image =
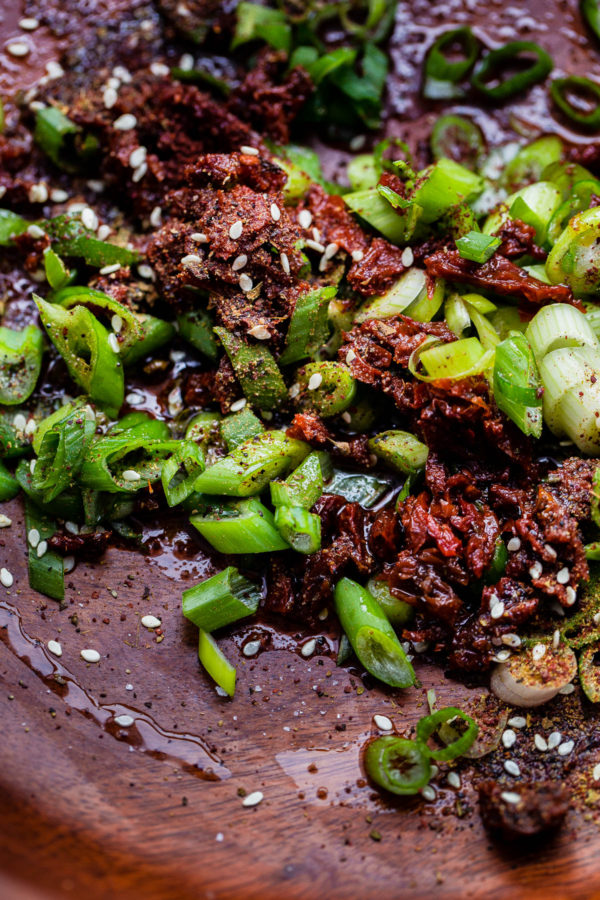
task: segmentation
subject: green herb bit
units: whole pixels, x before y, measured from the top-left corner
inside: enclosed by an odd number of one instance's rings
[[[20,487],[18,482],[15,477],[11,474],[2,461],[0,461],[0,502],[11,500],[19,493]]]
[[[208,312],[203,309],[196,309],[177,315],[177,321],[180,335],[190,344],[203,355],[212,360],[216,360],[218,353],[218,346],[213,331],[213,322]]]

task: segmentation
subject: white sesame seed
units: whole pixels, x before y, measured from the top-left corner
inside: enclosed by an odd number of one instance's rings
[[[27,234],[33,238],[38,239],[44,237],[45,232],[42,228],[35,224],[33,224],[27,227]]]
[[[364,145],[366,141],[366,135],[362,134],[359,134],[353,137],[349,143],[349,147],[353,152],[361,149]]]
[[[10,519],[7,515],[3,514],[0,514],[0,528],[3,528],[10,527],[12,523],[12,519]]]
[[[306,239],[305,244],[309,248],[314,250],[317,252],[324,253],[326,247],[322,243],[315,241],[311,239]]]
[[[188,267],[194,265],[202,263],[202,259],[200,256],[193,254],[188,254],[181,259],[181,263],[184,267]]]
[[[364,253],[361,249],[357,249],[352,251],[351,256],[353,261],[356,262],[361,262],[364,257]]]
[[[62,656],[62,649],[61,645],[58,641],[54,640],[49,640],[47,644],[47,648],[49,652],[58,657]]]
[[[145,175],[148,169],[147,163],[144,161],[135,169],[132,175],[132,181],[135,183],[139,182]]]
[[[160,227],[162,220],[162,208],[159,206],[155,206],[152,210],[149,219],[151,225],[155,227]]]
[[[99,652],[93,649],[86,648],[82,650],[80,654],[85,661],[89,663],[96,663],[100,661],[101,657]]]
[[[105,188],[105,184],[102,180],[98,179],[88,179],[87,184],[88,188],[96,193],[102,193]],[[85,208],[85,205],[80,208]]]
[[[247,402],[245,398],[241,398],[233,402],[230,406],[230,412],[237,412],[241,410],[245,407]]]
[[[600,764],[598,764],[594,767],[592,775],[594,780],[596,781],[600,780]]]
[[[490,611],[490,615],[492,619],[498,619],[502,617],[504,613],[505,609],[505,605],[503,601],[497,601],[492,607]]]
[[[549,736],[547,740],[548,749],[551,750],[557,748],[561,744],[562,740],[562,736],[560,732],[554,731]]]
[[[243,228],[243,224],[241,220],[237,220],[230,226],[229,231],[229,236],[232,240],[236,240],[240,238],[242,234]]]
[[[430,785],[426,785],[421,791],[422,797],[426,800],[431,802],[435,800],[437,795],[434,788]]]
[[[34,474],[37,462],[37,460],[33,458],[30,462],[29,466],[30,472],[32,475]]]
[[[283,251],[280,256],[281,265],[283,270],[286,275],[290,275],[290,265],[288,255]]]
[[[123,326],[123,320],[118,314],[114,314],[111,319],[111,326],[114,332],[118,335],[121,331]]]
[[[248,261],[248,258],[246,254],[241,254],[234,259],[232,266],[232,271],[238,271],[244,268]]]
[[[128,161],[129,166],[134,169],[137,169],[146,160],[147,154],[147,150],[145,146],[139,146],[130,153]]]
[[[149,614],[141,617],[141,622],[142,626],[148,629],[154,629],[160,627],[162,621],[154,615]]]
[[[316,648],[316,639],[311,639],[305,643],[301,648],[301,655],[306,658],[310,657],[314,652]]]
[[[521,545],[521,541],[519,537],[514,536],[508,541],[507,546],[507,550],[510,552],[516,552],[520,549]]]
[[[121,268],[121,263],[113,263],[115,264],[110,264],[103,267],[99,270],[99,274],[104,275],[108,275],[113,273],[117,271]]]
[[[0,185],[0,198],[4,196],[7,190],[6,186],[2,185]]]
[[[67,574],[72,571],[75,567],[76,561],[74,556],[68,555],[63,558],[63,573]]]
[[[224,838],[224,836],[222,832],[218,832],[215,837],[215,840],[218,842],[223,842]]]
[[[404,267],[409,267],[413,265],[414,261],[414,253],[410,247],[406,247],[403,251],[401,257],[401,262]]]
[[[121,85],[121,80],[113,76],[112,76],[107,79],[106,84],[107,87],[111,87],[118,91]]]
[[[526,727],[527,721],[525,717],[521,716],[514,716],[509,719],[507,724],[513,728],[517,728],[518,729]]]
[[[13,426],[17,432],[24,432],[27,422],[25,415],[19,412],[18,414],[14,416],[13,422]]]
[[[257,148],[247,145],[242,145],[240,148],[240,152],[246,155],[257,156],[259,155],[259,151]]]
[[[532,657],[535,661],[542,659],[546,652],[546,647],[543,643],[538,643],[533,647],[532,652]]]
[[[519,794],[515,792],[505,791],[500,794],[501,799],[506,803],[512,805],[516,805],[520,802],[521,798]]]
[[[322,373],[315,373],[310,376],[307,387],[310,391],[317,390],[321,386],[323,379]]]
[[[99,227],[97,232],[97,236],[99,240],[103,241],[107,238],[111,231],[110,225],[104,224]]]
[[[122,476],[123,480],[129,482],[137,482],[141,480],[140,474],[136,471],[131,469],[123,470]]]
[[[495,657],[498,662],[504,662],[509,659],[511,655],[511,651],[508,649],[504,649],[497,652]]]
[[[129,71],[125,67],[121,65],[116,65],[112,70],[112,75],[117,78],[124,83],[131,83],[132,77]]]
[[[529,569],[529,574],[532,580],[538,580],[542,574],[543,568],[541,563],[537,560]]]
[[[95,212],[91,208],[87,207],[81,212],[81,221],[84,226],[85,227],[93,231],[96,231],[99,225],[98,218]]]
[[[324,255],[328,260],[332,258],[339,250],[339,246],[336,242],[331,242],[325,247]]]
[[[183,399],[180,386],[176,385],[169,393],[167,399],[170,414],[174,416],[183,410]]]
[[[263,792],[259,791],[254,791],[243,798],[242,805],[244,807],[253,807],[261,803],[264,798]]]
[[[457,789],[461,788],[461,779],[459,774],[454,771],[450,771],[447,776],[447,781],[450,786]]]
[[[201,232],[195,232],[190,235],[191,240],[197,243],[207,243],[208,239],[207,235]]]
[[[347,411],[346,411],[341,414],[341,419],[348,424],[350,424],[352,420],[352,418],[351,414]]]
[[[267,328],[260,324],[254,326],[248,330],[248,334],[253,337],[259,340],[270,340],[271,335]]]
[[[600,625],[600,612],[594,614],[593,619],[594,624],[598,625],[599,623]]]
[[[125,690],[129,691],[133,691],[134,689],[134,688],[133,684],[129,683],[128,682],[125,686]]]
[[[32,548],[36,548],[40,541],[41,536],[39,530],[36,528],[31,528],[28,533],[28,542]]]
[[[137,266],[137,270],[140,277],[146,280],[154,280],[154,271],[150,265],[144,263]]]
[[[103,104],[106,109],[110,109],[114,107],[118,99],[118,95],[117,91],[114,87],[108,86],[103,90],[102,96]]]
[[[297,382],[290,387],[289,391],[289,395],[291,399],[295,398],[299,395],[300,391],[300,386]]]
[[[114,722],[121,727],[129,727],[134,724],[134,719],[132,716],[125,714],[114,717]]]
[[[179,60],[179,68],[185,71],[191,71],[194,67],[194,60],[193,56],[189,53],[184,53]]]
[[[556,629],[553,634],[552,645],[554,650],[559,648],[561,638],[561,634],[560,630]]]
[[[501,636],[501,640],[503,644],[512,648],[516,648],[520,647],[521,643],[521,638],[517,634],[509,633]]]
[[[31,17],[24,17],[19,20],[18,24],[21,29],[28,31],[35,31],[39,26],[39,22],[37,18]]]
[[[252,640],[244,644],[242,651],[244,656],[248,657],[252,657],[260,650],[261,644],[260,640]]]
[[[308,229],[312,222],[312,216],[311,212],[307,209],[302,209],[298,215],[298,222],[300,226],[304,229]]]
[[[30,52],[30,48],[28,44],[24,41],[14,41],[7,45],[6,49],[9,54],[15,57],[19,58],[27,56]]]
[[[115,354],[120,352],[120,347],[118,339],[115,333],[111,333],[108,337],[108,344]]]
[[[46,540],[41,540],[36,548],[36,552],[38,559],[44,556],[48,549],[48,544]]]
[[[571,683],[569,683],[565,685],[559,690],[559,694],[564,695],[568,695],[574,692],[575,688],[575,686]]]
[[[568,583],[570,578],[570,572],[567,567],[563,567],[557,572],[556,576],[556,580],[559,584],[563,584],[563,585]]]
[[[577,596],[576,591],[572,586],[567,586],[566,591],[566,601],[568,606],[572,606],[576,602]]]
[[[548,750],[548,744],[545,738],[539,734],[534,734],[534,745],[540,752],[544,752]]]
[[[348,365],[352,363],[356,358],[357,356],[354,350],[352,349],[351,349],[347,352],[345,360]]]
[[[36,432],[37,428],[37,422],[33,419],[29,419],[26,424],[24,431],[24,435],[31,436]]]
[[[511,729],[506,729],[503,733],[502,738],[502,742],[504,747],[508,749],[512,747],[515,744],[517,736],[515,732]]]
[[[58,203],[62,203],[67,201],[69,197],[68,193],[64,190],[55,188],[50,191],[50,198],[53,202]]]
[[[122,131],[128,131],[134,129],[137,124],[137,119],[134,114],[126,113],[117,118],[113,124],[114,129]]]
[[[29,189],[28,194],[29,201],[33,203],[45,203],[48,199],[48,189],[46,185],[42,183],[33,184]]]
[[[280,220],[281,216],[281,211],[276,203],[272,203],[270,207],[270,212],[272,219],[276,222]]]
[[[239,278],[239,285],[242,291],[246,293],[252,290],[253,284],[252,280],[247,274],[242,273]]]
[[[511,760],[506,760],[504,763],[504,769],[508,774],[516,777],[520,776],[520,769],[518,765],[515,761]]]
[[[226,690],[221,687],[222,686],[216,685],[215,687],[215,691],[219,697],[227,697],[229,696]]]
[[[329,614],[328,609],[325,607],[318,613],[317,618],[321,621],[323,621],[327,619]]]
[[[170,74],[170,70],[168,66],[163,63],[157,62],[153,62],[150,67],[151,73],[158,77],[162,77],[166,76]]]
[[[13,574],[6,568],[4,567],[0,569],[0,582],[4,587],[9,588],[13,585],[14,581]]]
[[[140,394],[135,392],[131,392],[126,395],[125,399],[128,404],[132,406],[140,405],[144,401],[144,397]]]
[[[393,727],[393,723],[387,716],[380,714],[375,714],[373,717],[373,721],[376,727],[381,731],[392,731]]]
[[[557,553],[555,549],[549,544],[545,544],[544,549],[547,555],[553,560],[557,558]]]

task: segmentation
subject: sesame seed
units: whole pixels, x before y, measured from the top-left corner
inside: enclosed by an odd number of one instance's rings
[[[159,206],[155,206],[152,210],[149,219],[151,225],[155,227],[160,227],[162,220],[162,208]]]
[[[58,641],[54,640],[49,640],[47,644],[47,649],[54,655],[58,657],[62,656],[62,649],[61,645]]]
[[[183,410],[183,399],[180,386],[176,385],[169,393],[167,398],[168,404],[169,413],[174,416]]]
[[[125,714],[114,717],[114,722],[121,727],[129,727],[134,724],[134,719],[132,716]]]
[[[414,262],[414,253],[410,247],[406,247],[403,251],[401,257],[401,262],[404,267],[410,267]]]
[[[229,237],[233,240],[239,239],[242,234],[243,228],[243,224],[241,220],[237,220],[230,226],[229,231]]]
[[[249,807],[253,807],[261,803],[264,798],[264,794],[260,791],[255,791],[245,796],[242,801],[242,806],[247,808]]]
[[[46,185],[42,183],[33,184],[29,189],[28,194],[28,199],[33,203],[45,203],[48,199],[48,189]]]
[[[504,769],[508,774],[516,777],[520,776],[520,769],[517,763],[512,760],[506,760],[504,763]]]
[[[148,629],[154,629],[160,627],[162,621],[154,615],[149,614],[141,617],[141,622],[142,626]]]
[[[28,533],[28,542],[32,548],[36,548],[39,543],[41,538],[39,530],[35,528],[31,528]]]
[[[306,658],[310,657],[314,652],[316,648],[316,639],[311,639],[305,643],[301,648],[301,655]]]
[[[133,684],[129,683],[128,682],[125,686],[125,690],[129,691],[133,691],[134,687]]]
[[[572,586],[567,586],[566,591],[566,601],[568,606],[572,606],[575,602],[577,598],[576,590]]]
[[[299,395],[300,391],[300,386],[297,382],[291,386],[289,390],[289,394],[290,398],[294,399],[295,398]]]
[[[363,134],[359,134],[352,138],[349,144],[349,148],[354,151],[361,149],[364,145],[366,141],[366,136]]]
[[[31,224],[33,225],[28,226],[27,231],[28,235],[35,239],[38,239],[44,237],[45,233],[43,229],[35,224]]]
[[[518,729],[526,727],[527,721],[525,717],[521,716],[514,716],[509,719],[508,723],[512,728],[516,728]]]
[[[125,67],[121,65],[117,65],[112,69],[112,73],[115,77],[120,79],[124,83],[129,83],[132,81],[132,77],[129,71]]]
[[[356,352],[352,349],[351,349],[347,352],[345,360],[348,365],[352,363],[357,357]]]
[[[232,266],[232,271],[238,271],[244,268],[248,261],[248,258],[246,254],[241,254],[234,259]]]
[[[517,634],[511,633],[507,633],[509,634],[502,635],[501,639],[502,643],[510,647],[515,648],[520,647],[521,643],[521,638]]]
[[[317,617],[320,621],[325,621],[328,617],[328,610],[325,606],[318,614]]]
[[[79,527],[77,523],[70,521],[65,521],[65,530],[72,534],[76,535],[79,534]]]
[[[521,539],[515,536],[510,539],[507,544],[507,548],[509,552],[517,552],[521,546]]]
[[[103,92],[102,96],[103,100],[103,104],[106,109],[111,109],[117,103],[118,97],[117,90],[113,87],[106,87]]]
[[[16,41],[7,45],[6,49],[9,54],[15,57],[20,58],[24,57],[28,55],[30,51],[30,47],[26,42],[22,41]]]
[[[509,659],[511,655],[511,651],[508,649],[504,649],[497,652],[495,659],[499,662],[504,662]]]
[[[568,695],[574,692],[575,688],[575,687],[572,683],[568,683],[561,688],[559,690],[559,694],[564,695]]]
[[[158,77],[166,76],[170,74],[170,70],[168,66],[163,63],[157,62],[153,62],[150,67],[151,73]]]
[[[426,785],[421,791],[422,797],[426,800],[431,802],[435,800],[437,795],[434,788],[430,785]]]
[[[286,275],[290,275],[290,266],[289,259],[286,253],[282,252],[280,256],[281,265],[283,270]]]
[[[137,124],[137,119],[134,114],[126,113],[117,118],[113,124],[114,129],[122,131],[128,131],[134,129]]]
[[[600,780],[600,764],[598,764],[594,767],[592,775],[594,780],[596,781]]]
[[[69,197],[68,193],[64,190],[60,189],[52,189],[50,192],[50,198],[53,202],[58,203],[66,202]]]
[[[107,238],[111,231],[110,225],[104,224],[99,227],[97,234],[97,238],[102,241],[103,241]]]
[[[308,229],[312,222],[312,216],[311,212],[307,209],[302,209],[298,215],[298,222],[300,226],[304,229]]]
[[[551,750],[557,748],[561,744],[562,740],[562,736],[560,732],[555,731],[550,734],[547,740],[548,749]]]
[[[309,248],[314,250],[317,252],[324,253],[326,247],[321,243],[311,239],[307,239],[304,244]]]
[[[447,781],[450,786],[457,789],[461,788],[461,780],[459,774],[456,772],[452,771],[447,774]]]
[[[215,840],[218,842],[223,842],[224,838],[224,836],[222,832],[218,832],[215,837]]]
[[[191,71],[194,67],[194,60],[193,56],[189,53],[184,53],[179,60],[179,68],[185,71]]]
[[[144,279],[149,280],[154,280],[154,271],[150,265],[146,264],[139,264],[137,267],[138,274]]]
[[[129,482],[137,482],[141,480],[140,474],[136,471],[131,469],[123,470],[122,477],[123,480]]]
[[[33,458],[30,462],[29,466],[30,472],[32,475],[34,474],[37,462],[37,460]]]
[[[556,576],[556,580],[559,584],[563,584],[563,585],[568,583],[570,578],[570,572],[567,567],[563,567],[557,572]]]
[[[553,634],[552,645],[554,650],[559,648],[561,638],[561,634],[560,630],[556,629]]]
[[[345,423],[350,424],[352,420],[352,418],[351,414],[347,411],[346,411],[342,413],[341,417]]]
[[[112,76],[107,79],[106,86],[114,88],[116,91],[121,85],[121,80],[113,76]]]
[[[245,398],[241,398],[233,402],[230,406],[230,411],[237,412],[241,410],[245,407],[247,402]]]
[[[515,732],[511,729],[506,729],[502,736],[502,740],[503,746],[507,749],[511,748],[515,744],[517,736]]]
[[[505,609],[505,605],[503,601],[498,600],[493,606],[490,611],[490,615],[492,619],[497,619],[501,618],[504,613]]]
[[[0,514],[0,528],[4,528],[9,527],[12,523],[12,521],[8,516],[4,514]]]
[[[104,275],[108,275],[113,273],[117,271],[121,268],[121,263],[113,263],[115,264],[110,264],[103,267],[99,270],[99,274]]]
[[[542,564],[538,561],[533,564],[529,569],[529,574],[532,580],[538,580],[542,573],[543,569]]]
[[[32,436],[37,430],[37,425],[34,419],[29,419],[25,427],[24,434],[28,436]]]
[[[332,242],[327,245],[325,249],[324,254],[327,260],[332,259],[339,250],[339,246],[336,242]]]
[[[125,399],[128,404],[132,406],[140,405],[144,401],[144,397],[140,394],[135,392],[131,392],[126,395]]]
[[[246,273],[242,273],[239,278],[239,285],[242,291],[246,293],[252,290],[253,284],[252,280]]]
[[[147,163],[144,161],[135,169],[132,175],[132,181],[135,183],[139,182],[145,175],[148,169]]]
[[[101,657],[99,652],[93,649],[86,648],[82,650],[80,654],[83,659],[89,663],[95,663],[99,662]]]
[[[276,222],[280,220],[281,216],[281,211],[276,203],[272,203],[270,207],[270,212],[272,219]]]
[[[181,259],[181,264],[185,267],[189,267],[189,266],[202,263],[202,259],[200,256],[193,254],[188,254]]]
[[[201,232],[191,233],[190,238],[191,240],[197,243],[207,243],[208,239],[207,235]]]
[[[500,794],[501,799],[506,803],[513,805],[516,805],[520,802],[521,798],[519,794],[514,792],[505,791]]]
[[[24,17],[19,20],[18,24],[21,29],[28,31],[35,31],[39,26],[39,22],[37,18],[31,17]]]
[[[247,657],[251,657],[255,655],[260,650],[261,644],[260,640],[252,640],[245,643],[242,649],[243,655]]]
[[[544,549],[547,555],[553,560],[557,558],[557,553],[555,549],[549,544],[545,544]]]
[[[544,752],[548,750],[548,744],[545,738],[539,734],[534,734],[534,745],[540,752]]]
[[[13,574],[6,568],[4,567],[0,569],[0,582],[4,587],[9,588],[13,585],[14,581]]]
[[[361,249],[357,249],[352,251],[351,256],[353,261],[356,262],[360,262],[364,257],[364,253]]]
[[[219,697],[227,697],[229,696],[226,690],[225,690],[218,685],[216,685],[215,687],[215,691]]]
[[[375,714],[373,717],[373,721],[375,725],[379,730],[384,731],[392,731],[393,727],[393,723],[387,716],[380,714]]]
[[[600,624],[600,611],[593,616],[593,621],[596,625]]]
[[[108,344],[115,354],[120,352],[120,348],[117,336],[112,332],[108,337]]]
[[[538,643],[533,647],[532,652],[532,657],[535,661],[542,659],[546,652],[546,647],[543,643]]]
[[[63,573],[67,574],[72,571],[75,567],[76,561],[74,556],[68,555],[63,558]]]
[[[123,326],[123,320],[118,314],[114,314],[111,319],[111,326],[114,332],[118,335],[121,331]]]
[[[55,80],[62,77],[65,73],[64,69],[58,62],[54,60],[49,60],[46,64],[45,68],[47,73],[48,78],[51,80]]]
[[[95,212],[91,208],[87,207],[82,210],[80,218],[83,225],[87,228],[93,231],[96,231],[99,225],[98,218]]]
[[[13,426],[17,432],[23,432],[26,426],[27,422],[25,415],[19,412],[13,419]]]
[[[322,373],[315,373],[310,376],[307,387],[310,391],[317,390],[321,386],[323,379]]]
[[[259,155],[259,151],[257,148],[247,145],[242,145],[240,148],[240,152],[246,155],[257,156]]]
[[[269,340],[271,336],[270,332],[264,326],[259,324],[252,327],[248,332],[249,335],[259,340]]]
[[[147,150],[145,146],[140,145],[132,151],[128,159],[128,163],[131,168],[136,169],[146,160],[147,154]]]
[[[48,544],[46,540],[41,540],[36,549],[36,553],[38,558],[42,558],[48,550]]]

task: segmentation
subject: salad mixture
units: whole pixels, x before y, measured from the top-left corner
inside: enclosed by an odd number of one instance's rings
[[[126,33],[52,63],[36,88],[5,100],[0,139],[0,236],[3,292],[0,337],[0,501],[20,495],[25,503],[30,586],[60,603],[65,598],[65,578],[81,560],[97,560],[112,541],[135,549],[143,518],[167,510],[191,523],[214,574],[182,592],[182,614],[199,628],[199,660],[223,698],[235,694],[236,662],[219,647],[219,630],[255,614],[302,623],[309,633],[336,615],[340,629],[338,664],[351,660],[385,685],[402,690],[417,683],[413,661],[423,653],[454,673],[481,677],[507,706],[531,708],[573,691],[576,675],[588,702],[599,702],[600,598],[593,573],[600,543],[600,143],[571,144],[553,132],[490,147],[473,118],[442,112],[448,98],[496,105],[543,83],[561,123],[590,136],[600,126],[600,85],[584,76],[553,77],[550,54],[530,40],[489,48],[467,25],[443,31],[425,53],[422,91],[439,109],[428,147],[415,154],[398,138],[377,139],[389,63],[385,48],[395,12],[388,2],[176,4],[160,3],[173,43],[168,52],[138,20],[147,41],[129,41]],[[430,711],[417,725],[413,740],[387,731],[367,745],[364,764],[371,781],[390,793],[427,795],[437,763],[476,753],[482,724],[459,708],[438,709],[430,696]],[[561,780],[481,781],[481,808],[489,825],[507,834],[532,833],[560,822],[569,801]],[[346,170],[335,182],[326,179],[310,139],[315,133],[349,152]],[[580,6],[593,39],[600,37],[598,0]],[[200,62],[190,51],[174,58],[177,33],[205,47]],[[574,745],[555,732],[540,741],[566,758]],[[501,737],[506,749],[526,719],[516,713]],[[9,559],[3,559],[0,580],[5,590],[14,586]],[[21,21],[26,36],[37,26],[31,17]]]

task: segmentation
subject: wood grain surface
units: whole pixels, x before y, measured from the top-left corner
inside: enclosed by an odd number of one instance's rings
[[[460,792],[441,783],[436,803],[382,801],[365,781],[359,751],[371,732],[373,713],[389,714],[400,730],[424,713],[425,690],[435,686],[439,705],[464,704],[483,692],[448,679],[439,668],[416,662],[421,687],[398,693],[364,685],[358,674],[334,667],[326,634],[310,660],[297,652],[303,633],[271,639],[270,648],[253,660],[239,656],[238,687],[234,701],[220,698],[198,667],[195,630],[180,617],[181,586],[198,576],[198,564],[173,551],[163,558],[110,548],[100,565],[79,564],[68,580],[65,609],[28,588],[23,517],[19,500],[7,505],[13,526],[0,532],[0,564],[9,566],[16,579],[12,589],[0,588],[0,899],[5,900],[52,900],[56,898],[178,900],[246,900],[388,898],[587,898],[600,896],[600,832],[592,820],[573,809],[557,837],[508,848],[491,842],[479,819],[475,792],[466,777]],[[511,8],[542,23],[558,62],[585,71],[597,66],[570,32],[576,3],[518,3]],[[39,50],[11,80],[32,81],[52,54],[51,41],[40,42]],[[427,6],[452,10],[437,20],[437,28],[473,8],[474,3],[431,4],[412,3],[414,16],[434,14]],[[4,3],[4,35],[10,36],[23,9]],[[261,626],[249,624],[225,640],[225,650],[236,656],[242,636]],[[163,635],[144,630],[139,619],[150,612],[163,620]],[[394,56],[419,44],[416,29],[394,42]],[[499,28],[509,6],[490,3],[490,29]],[[240,792],[263,791],[265,800],[255,808],[243,808]],[[101,652],[99,664],[86,665],[79,652],[88,646]],[[59,660],[45,649],[48,639],[59,640],[64,651]],[[130,714],[135,724],[120,729],[113,717]],[[402,131],[399,96],[394,127]],[[597,721],[590,716],[584,728],[597,730]],[[455,816],[457,795],[466,814]],[[400,14],[406,16],[412,4],[400,3]],[[5,56],[1,84],[8,84]]]

